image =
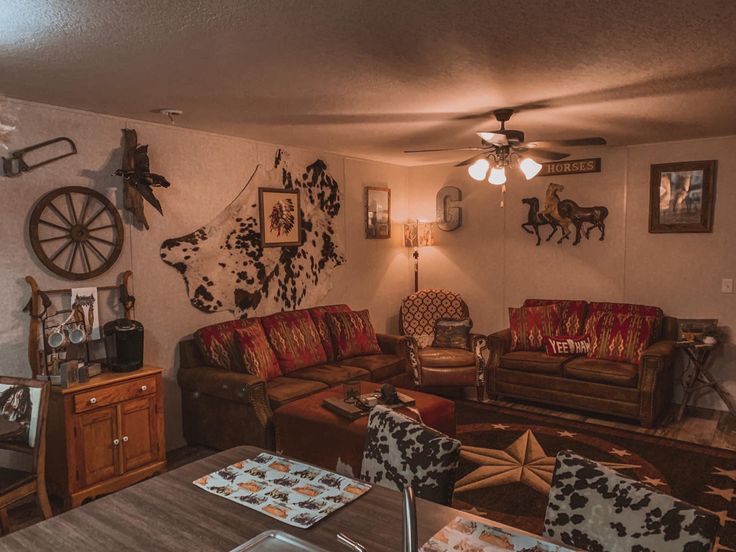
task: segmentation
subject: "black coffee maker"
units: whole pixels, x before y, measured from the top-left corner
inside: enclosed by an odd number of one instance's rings
[[[140,322],[126,319],[118,319],[105,324],[103,328],[108,365],[113,372],[128,372],[136,370],[142,367],[143,361],[144,328]]]

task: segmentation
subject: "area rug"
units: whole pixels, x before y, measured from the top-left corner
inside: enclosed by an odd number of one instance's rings
[[[714,552],[727,552],[736,549],[736,452],[641,434],[616,428],[611,428],[492,405],[458,401],[456,405],[457,437],[463,442],[463,452],[456,484],[453,507],[541,535],[555,455],[559,450],[570,450],[604,464],[678,498],[712,511],[721,519],[721,530]]]

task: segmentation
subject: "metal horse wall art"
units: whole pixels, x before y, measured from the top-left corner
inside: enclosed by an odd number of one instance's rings
[[[550,183],[546,191],[544,207],[540,213],[539,208],[539,201],[536,197],[525,198],[521,201],[529,206],[528,219],[522,226],[525,231],[537,236],[537,246],[542,242],[539,232],[539,226],[550,225],[552,230],[545,240],[549,241],[559,229],[562,234],[557,243],[561,243],[571,235],[570,224],[575,226],[575,238],[572,245],[579,244],[584,234],[586,239],[590,239],[590,232],[596,227],[600,233],[600,241],[605,240],[605,220],[608,215],[608,210],[605,206],[582,207],[572,200],[568,199],[560,199],[559,192],[564,191],[564,186],[556,183]],[[582,227],[586,222],[590,226]]]

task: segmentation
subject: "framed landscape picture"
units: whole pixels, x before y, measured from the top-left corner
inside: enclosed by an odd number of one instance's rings
[[[650,182],[650,206],[649,233],[671,233],[712,232],[715,195],[716,160],[709,160],[651,165]]]
[[[389,188],[377,187],[365,187],[365,237],[368,239],[385,239],[390,238],[391,234],[391,204],[390,206],[391,193]]]
[[[301,246],[301,219],[299,190],[291,190],[279,188],[259,188],[259,205],[261,236],[262,247]]]

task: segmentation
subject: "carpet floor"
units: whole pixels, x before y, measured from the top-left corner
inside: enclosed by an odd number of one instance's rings
[[[736,550],[736,452],[618,429],[470,401],[457,401],[457,436],[463,444],[463,452],[456,485],[453,507],[539,534],[542,530],[554,458],[559,450],[570,450],[604,464],[687,502],[706,508],[719,516],[722,528],[714,552]]]

